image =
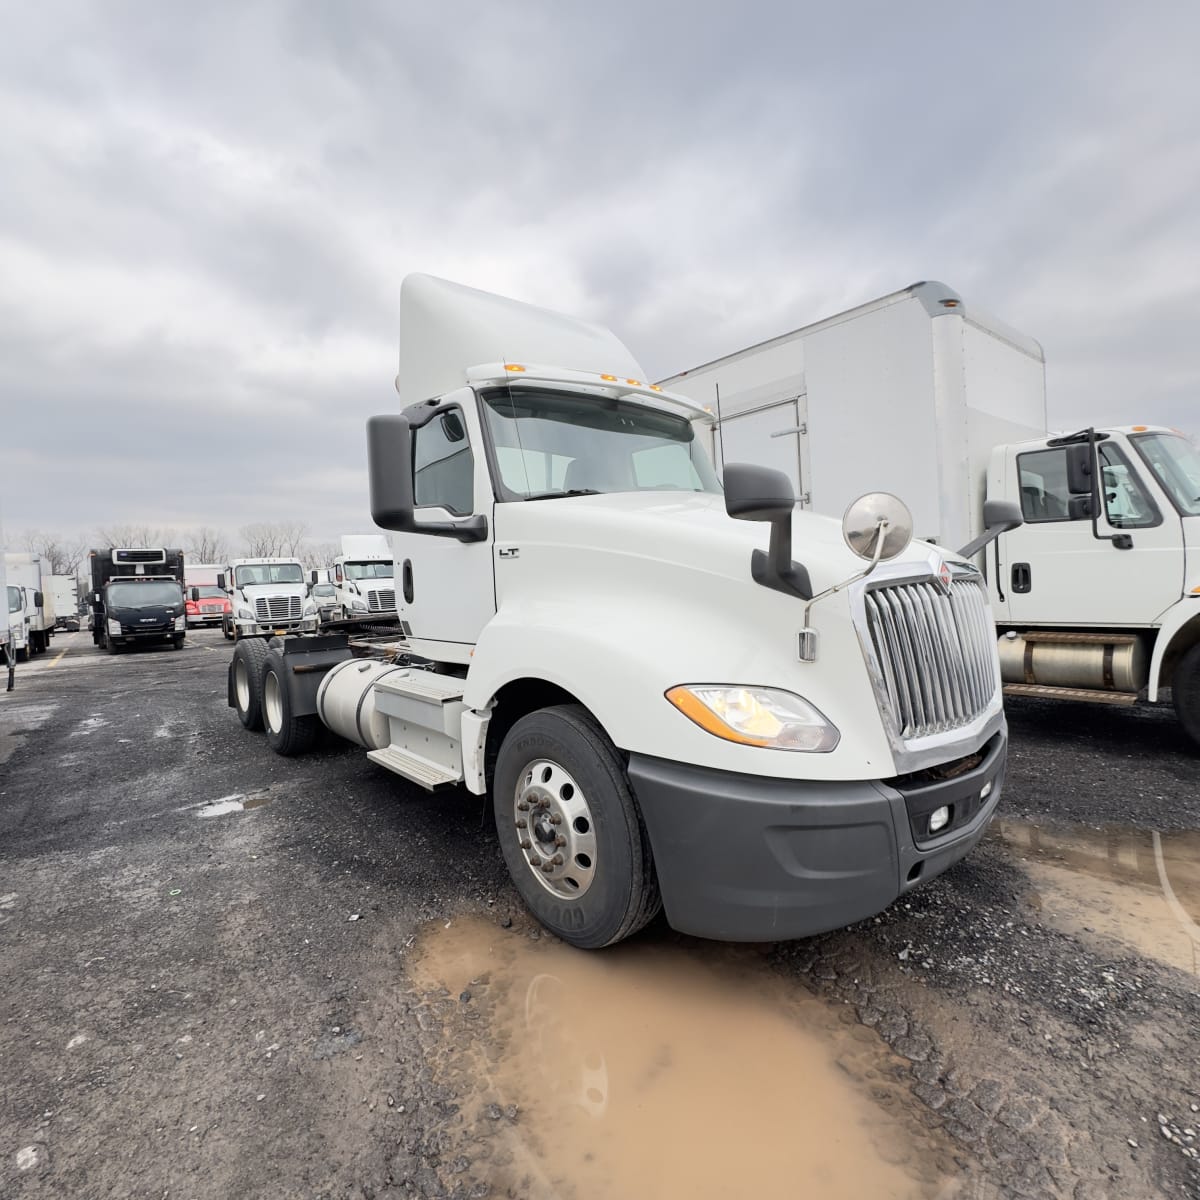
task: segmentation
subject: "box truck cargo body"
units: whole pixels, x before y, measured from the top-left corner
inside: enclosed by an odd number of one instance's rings
[[[374,642],[348,633],[241,642],[229,667],[227,702],[282,755],[305,751],[322,725],[362,746],[374,763],[432,791],[458,787],[489,797],[503,858],[526,904],[549,929],[580,947],[600,947],[635,933],[662,907],[674,928],[712,938],[765,941],[802,936],[871,915],[967,854],[985,832],[1002,790],[1006,745],[997,656],[981,574],[958,555],[912,539],[902,507],[889,497],[866,496],[842,522],[795,509],[794,489],[784,475],[756,467],[726,468],[723,488],[706,449],[710,418],[700,403],[649,384],[633,356],[608,329],[425,276],[410,276],[401,287],[399,410],[367,424],[371,514],[389,532],[402,634]],[[906,715],[931,681],[939,697],[914,724]],[[906,649],[919,636],[930,650],[912,661]]]
[[[53,599],[49,592],[49,563],[39,555],[25,552],[9,552],[4,555],[9,585],[15,584],[22,589],[27,653],[31,656],[40,654],[48,649],[54,628]]]
[[[795,481],[804,507],[834,515],[869,479],[910,502],[918,536],[950,549],[967,549],[984,528],[987,501],[1020,504],[1025,524],[1001,534],[977,562],[987,575],[1007,693],[1125,705],[1171,693],[1184,730],[1200,743],[1200,457],[1191,442],[1174,430],[1136,426],[1054,435],[1047,433],[1043,351],[1037,342],[972,307],[943,283],[922,283],[661,381],[720,413],[712,447],[718,462],[763,462],[784,470]]]

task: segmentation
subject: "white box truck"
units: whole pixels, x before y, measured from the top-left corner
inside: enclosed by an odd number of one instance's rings
[[[48,650],[54,627],[53,600],[48,593],[49,565],[40,555],[24,552],[9,552],[4,555],[9,584],[16,584],[23,591],[28,656],[38,655]]]
[[[222,627],[226,639],[261,638],[289,632],[306,632],[315,630],[318,624],[317,607],[310,596],[303,566],[299,559],[282,557],[232,559],[216,576],[216,585],[229,601],[229,610],[223,614]]]
[[[23,598],[18,587],[8,585],[5,557],[3,549],[3,532],[0,526],[0,667],[6,678],[5,691],[12,691],[14,686],[16,653],[17,649],[13,630],[14,624],[23,626]]]
[[[696,402],[649,384],[630,352],[607,329],[419,274],[401,285],[399,412],[367,423],[372,518],[391,535],[404,637],[378,641],[341,634],[244,642],[233,650],[226,697],[246,728],[264,728],[272,749],[287,756],[308,749],[322,725],[364,747],[373,762],[430,790],[460,786],[490,798],[501,850],[520,895],[549,930],[580,947],[601,947],[636,932],[660,909],[677,930],[716,939],[771,940],[804,936],[869,916],[966,855],[984,833],[1001,794],[1007,737],[991,616],[979,570],[956,554],[915,542],[894,497],[866,496],[839,521],[795,510],[794,490],[782,474],[759,467],[726,468],[723,490],[704,443],[708,416]]]
[[[917,536],[950,548],[966,548],[981,533],[987,501],[1019,503],[1025,524],[1001,535],[978,561],[987,574],[1006,693],[1121,705],[1160,700],[1169,688],[1180,722],[1191,739],[1200,745],[1200,453],[1179,431],[1140,425],[1055,436],[1047,434],[1043,351],[1038,343],[973,308],[946,285],[927,281],[661,381],[664,386],[720,410],[714,448],[718,461],[766,463],[788,473],[808,510],[832,514],[867,483],[900,493],[912,506]]]
[[[331,570],[335,594],[331,619],[353,618],[373,614],[394,618],[397,612],[396,595],[392,554],[387,538],[381,534],[347,535],[340,537],[342,553],[334,558]],[[312,572],[312,584],[319,584],[318,572]]]
[[[49,575],[46,580],[52,603],[55,628],[66,631],[78,631],[80,627],[78,583],[75,575]]]

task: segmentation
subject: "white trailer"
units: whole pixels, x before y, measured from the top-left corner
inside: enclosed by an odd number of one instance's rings
[[[331,619],[355,618],[373,614],[394,618],[397,612],[394,566],[391,548],[386,537],[380,534],[358,535],[347,534],[341,536],[342,553],[334,558],[332,566],[332,579],[335,589],[335,602]],[[313,584],[320,582],[316,571],[312,575]]]
[[[759,467],[727,467],[723,489],[703,444],[707,415],[696,402],[649,384],[632,355],[608,330],[426,276],[408,276],[401,289],[399,412],[367,423],[372,518],[391,535],[404,637],[377,641],[325,635],[241,642],[230,661],[227,699],[247,729],[264,728],[272,749],[287,756],[308,749],[322,725],[363,746],[372,762],[430,790],[460,786],[490,798],[501,850],[516,886],[537,918],[579,947],[600,947],[637,932],[662,906],[675,929],[716,939],[771,940],[803,936],[869,916],[965,855],[985,832],[1001,793],[1007,744],[998,664],[984,584],[972,563],[912,538],[895,497],[866,496],[839,521],[800,511],[786,477]]]
[[[5,555],[3,549],[3,529],[0,525],[0,669],[5,675],[5,691],[13,691],[17,648],[14,632],[14,624],[19,628],[23,626],[23,598],[18,587],[8,585]]]
[[[1043,350],[1037,342],[968,305],[943,283],[922,283],[661,381],[666,386],[720,411],[714,449],[719,461],[765,463],[789,473],[806,508],[832,514],[869,481],[904,496],[913,508],[918,536],[946,547],[965,548],[984,529],[986,501],[1020,504],[1025,524],[1001,535],[979,563],[987,573],[1008,694],[1120,704],[1159,700],[1169,688],[1183,729],[1200,744],[1200,453],[1177,431],[1138,425],[1051,437],[1047,432]]]
[[[79,628],[79,606],[78,583],[75,575],[51,575],[46,578],[47,590],[46,595],[50,600],[55,628],[76,632]]]
[[[229,610],[223,614],[222,629],[227,640],[246,638],[265,638],[290,632],[309,632],[315,630],[318,624],[317,607],[310,596],[303,566],[299,559],[280,557],[231,559],[217,575],[216,585],[229,600]]]
[[[9,583],[19,586],[23,593],[28,656],[37,655],[48,649],[54,628],[53,601],[47,591],[50,575],[49,564],[39,555],[22,552],[9,552],[4,555]]]

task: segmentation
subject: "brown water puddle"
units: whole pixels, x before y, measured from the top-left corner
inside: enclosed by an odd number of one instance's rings
[[[923,1126],[928,1114],[901,1081],[904,1069],[871,1030],[838,1019],[838,1010],[782,984],[753,952],[714,946],[695,952],[643,942],[594,953],[500,929],[484,921],[457,921],[426,934],[415,964],[416,981],[427,988],[446,988],[453,998],[468,990],[487,1009],[486,1044],[463,1044],[453,1050],[476,1092],[474,1106],[516,1104],[521,1116],[510,1132],[514,1162],[489,1178],[494,1191],[515,1187],[521,1196],[626,1200],[631,1197],[698,1200],[735,1197],[906,1198],[960,1195],[948,1178],[956,1169],[944,1143]]]
[[[1061,830],[1002,818],[993,824],[993,833],[1015,850],[1025,864],[1036,890],[1036,901],[1048,921],[1070,933],[1090,932],[1113,938],[1145,955],[1200,976],[1200,830],[1160,834],[1152,830],[1070,828]]]

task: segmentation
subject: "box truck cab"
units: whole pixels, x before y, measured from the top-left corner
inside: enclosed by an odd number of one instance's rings
[[[231,610],[229,598],[223,589],[217,586],[217,578],[221,571],[221,564],[188,564],[185,569],[186,614],[188,627],[223,626],[225,617]]]
[[[4,672],[6,679],[6,691],[12,691],[14,684],[14,667],[17,660],[17,646],[13,627],[23,626],[23,603],[19,588],[8,585],[4,554],[0,550],[0,669]]]
[[[53,599],[49,592],[50,571],[48,563],[39,555],[21,552],[9,552],[4,555],[8,580],[22,589],[25,615],[25,631],[28,655],[36,655],[48,650],[54,627]]]
[[[997,660],[985,590],[977,568],[958,556],[912,540],[894,497],[867,496],[841,521],[796,511],[792,486],[776,471],[729,465],[720,480],[704,444],[710,416],[701,405],[650,384],[628,350],[606,329],[426,276],[408,276],[401,290],[399,413],[371,419],[368,430],[372,517],[391,535],[404,640],[366,650],[343,637],[287,638],[234,650],[227,697],[248,729],[262,726],[278,754],[306,750],[321,723],[364,747],[372,761],[430,790],[459,786],[490,798],[502,855],[526,904],[551,931],[581,947],[601,947],[637,931],[661,908],[679,931],[721,939],[770,940],[808,935],[868,916],[965,855],[984,833],[1000,795],[1007,747]]]
[[[1194,445],[1176,431],[1140,425],[1052,436],[1047,433],[1044,354],[1040,343],[973,307],[945,284],[924,282],[663,380],[661,384],[720,410],[713,450],[719,461],[748,461],[777,466],[792,478],[806,508],[833,515],[863,486],[879,486],[900,493],[912,507],[917,535],[943,546],[967,549],[987,576],[1007,694],[1122,705],[1163,700],[1169,691],[1184,731],[1200,744],[1200,462]],[[1001,535],[985,554],[972,545],[986,527],[987,505],[999,502],[1020,505],[1025,523]]]
[[[184,556],[180,549],[131,547],[89,551],[89,568],[92,582],[93,642],[113,655],[135,645],[166,642],[181,650],[187,633],[183,590]]]
[[[226,639],[269,637],[279,633],[313,631],[318,626],[317,607],[310,597],[303,566],[299,559],[278,557],[232,559],[217,576],[217,585],[229,602],[229,611],[224,614],[222,626]]]
[[[382,614],[394,618],[397,610],[393,560],[387,538],[381,535],[368,535],[343,535],[341,539],[342,553],[332,561],[332,581],[336,590],[333,619],[360,617],[370,614]],[[319,582],[314,571],[313,583]]]

